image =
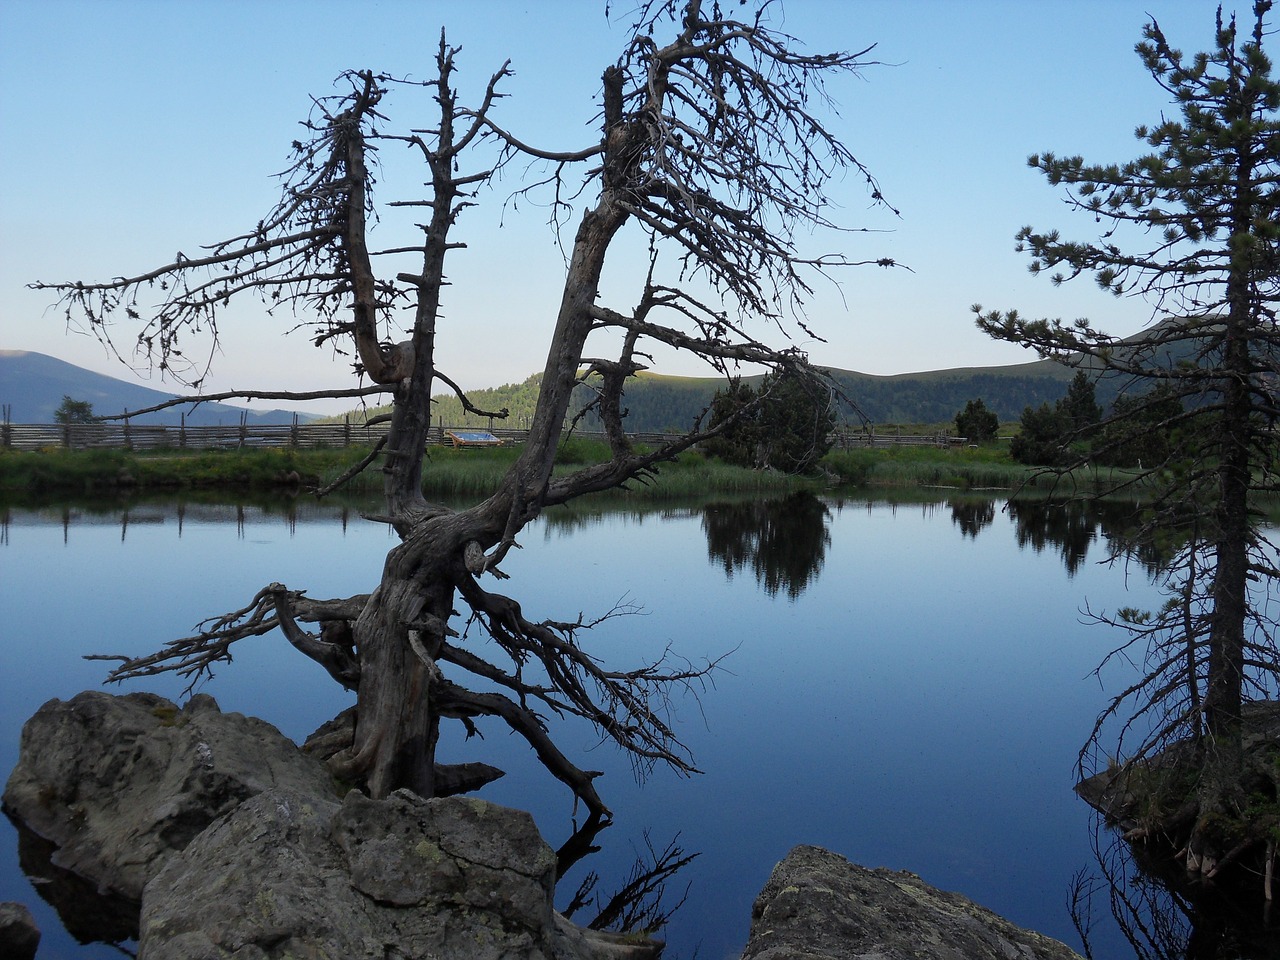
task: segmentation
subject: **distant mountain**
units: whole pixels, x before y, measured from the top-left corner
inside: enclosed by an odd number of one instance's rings
[[[94,372],[40,353],[0,349],[0,409],[7,407],[9,420],[14,423],[52,423],[64,396],[91,403],[95,415],[113,414],[150,407],[177,396]],[[133,422],[144,424],[178,424],[184,412],[188,426],[237,425],[244,414],[248,424],[287,424],[293,421],[293,411],[276,410],[261,412],[221,403],[203,403],[193,409],[190,404],[136,417]],[[300,421],[315,420],[311,414],[298,414]]]

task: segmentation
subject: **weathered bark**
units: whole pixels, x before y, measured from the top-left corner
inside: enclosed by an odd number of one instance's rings
[[[426,609],[423,597],[413,581],[384,579],[366,611],[354,626],[362,651],[362,681],[359,694],[357,731],[353,749],[356,770],[363,774],[370,795],[381,799],[402,786],[424,797],[434,797],[435,748],[438,735],[439,718],[430,689],[434,665],[419,658],[409,642],[407,625]]]
[[[434,150],[418,139],[432,174],[432,218],[424,230],[421,273],[410,278],[415,291],[416,305],[411,342],[396,351],[396,393],[386,449],[385,492],[389,517],[406,542],[388,555],[380,585],[353,626],[365,680],[360,686],[352,766],[363,776],[371,795],[380,799],[403,786],[425,797],[435,796],[435,751],[439,733],[439,713],[433,701],[432,681],[440,675],[433,658],[443,637],[419,625],[427,621],[445,625],[452,613],[451,571],[456,544],[446,538],[433,543],[433,521],[442,511],[429,511],[421,492],[422,457],[429,424],[435,360],[435,334],[449,233],[459,188],[452,168],[456,154],[453,131],[452,53],[442,38],[437,58],[437,98],[441,120]],[[362,261],[352,256],[353,275],[369,274],[357,284],[356,337],[373,325],[360,317],[358,289],[377,290],[364,246],[363,189],[359,190],[360,219],[350,218],[347,231],[350,248],[366,255]],[[350,147],[363,171],[363,148]],[[411,643],[411,635],[426,637],[425,643]],[[357,207],[355,190],[349,206]]]
[[[362,126],[382,95],[371,73],[363,75],[363,89],[351,107],[334,121],[339,146],[343,147],[348,180],[342,229],[343,246],[351,277],[352,295],[353,336],[365,373],[377,384],[396,384],[408,376],[412,355],[407,346],[384,351],[379,343],[378,326],[377,285],[368,250],[365,215],[369,177],[365,159],[365,140]]]

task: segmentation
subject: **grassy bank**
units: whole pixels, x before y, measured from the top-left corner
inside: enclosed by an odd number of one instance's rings
[[[133,491],[154,493],[169,490],[230,489],[236,490],[311,489],[334,480],[368,453],[367,447],[316,450],[270,449],[212,451],[166,450],[133,452],[119,450],[0,452],[0,493],[9,499],[38,492],[42,494],[106,495]],[[905,446],[831,452],[822,462],[821,475],[804,479],[740,468],[690,452],[674,463],[662,464],[656,477],[629,484],[628,496],[649,499],[685,499],[708,495],[781,495],[801,489],[820,489],[835,484],[856,487],[948,487],[966,489],[1010,489],[1029,482],[1035,487],[1034,470],[1012,462],[1002,447],[950,449]],[[484,496],[493,490],[518,455],[518,446],[466,449],[431,447],[424,470],[424,489],[429,496],[448,499]],[[601,444],[574,439],[561,447],[556,470],[562,473],[603,459],[608,453]],[[375,494],[380,490],[382,476],[375,463],[354,480],[347,490]]]
[[[1005,448],[993,446],[953,448],[944,449],[930,446],[901,446],[897,447],[859,448],[829,453],[822,464],[840,478],[840,482],[853,486],[883,486],[898,487],[939,486],[969,489],[1012,488],[1027,483],[1036,471],[1010,460]]]
[[[338,475],[347,464],[357,462],[363,451],[350,448],[341,450],[238,450],[216,451],[160,450],[137,453],[113,449],[74,451],[54,450],[27,452],[6,451],[0,455],[0,491],[7,494],[40,491],[86,494],[112,493],[120,491],[206,488],[259,489],[310,484],[326,474]]]
[[[314,450],[236,450],[214,451],[162,450],[139,452],[116,450],[0,452],[0,495],[10,501],[27,497],[92,496],[216,489],[246,491],[313,489],[333,481],[369,453],[367,447]],[[738,468],[690,454],[677,463],[663,465],[656,479],[629,484],[631,496],[673,499],[712,492],[731,494],[779,494],[813,485],[805,480]],[[429,496],[447,499],[484,496],[493,491],[519,453],[518,447],[461,449],[432,447],[424,467],[424,490]],[[559,474],[602,459],[607,451],[600,445],[573,440],[561,449],[556,469]],[[345,487],[349,492],[378,493],[383,477],[375,462]]]

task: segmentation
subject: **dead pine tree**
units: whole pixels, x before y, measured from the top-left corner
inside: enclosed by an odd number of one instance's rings
[[[224,659],[235,641],[279,628],[290,642],[357,695],[353,739],[330,759],[331,768],[378,798],[405,787],[426,798],[476,786],[486,774],[436,764],[439,724],[497,717],[521,736],[598,823],[610,816],[593,780],[556,746],[544,718],[567,714],[587,719],[644,768],[661,763],[687,773],[696,768],[664,711],[673,685],[697,686],[711,666],[658,663],[608,669],[582,647],[587,620],[537,619],[494,585],[506,577],[499,566],[524,527],[550,507],[646,477],[711,433],[699,418],[680,438],[645,451],[632,446],[626,428],[622,391],[657,344],[695,355],[723,373],[747,363],[773,370],[807,369],[799,350],[769,345],[749,329],[788,330],[816,272],[854,263],[843,255],[806,256],[794,241],[796,230],[827,226],[825,186],[833,175],[852,170],[882,204],[876,182],[830,129],[826,78],[864,67],[867,53],[808,54],[768,25],[769,3],[751,20],[726,19],[717,5],[691,1],[642,3],[623,55],[604,71],[598,139],[579,150],[541,150],[503,125],[497,111],[510,72],[506,64],[493,75],[478,106],[458,104],[453,83],[457,52],[441,35],[432,82],[419,85],[367,70],[343,74],[344,93],[317,103],[276,207],[248,232],[140,274],[101,283],[36,284],[57,294],[71,319],[109,342],[121,313],[154,363],[170,372],[180,369],[179,338],[216,334],[220,308],[234,298],[254,295],[313,324],[315,341],[355,352],[359,374],[373,384],[333,390],[332,397],[387,390],[394,401],[388,438],[368,459],[384,471],[385,518],[400,536],[369,594],[319,602],[299,588],[270,583],[246,604],[148,656],[123,658],[110,679],[138,678],[173,670],[196,681]],[[422,484],[431,395],[439,387],[458,391],[435,347],[447,256],[457,256],[465,213],[502,169],[542,171],[521,189],[549,191],[558,228],[577,227],[566,247],[564,286],[527,442],[492,496],[464,509],[424,499]],[[427,172],[427,196],[403,202],[428,213],[415,242],[378,249],[372,168],[378,150],[392,146],[412,151]],[[554,477],[551,471],[575,389],[588,375],[609,442],[609,459]],[[624,228],[647,235],[650,254],[631,308],[602,302],[600,275]],[[397,129],[389,119],[391,97],[428,94],[436,116],[431,129]]]

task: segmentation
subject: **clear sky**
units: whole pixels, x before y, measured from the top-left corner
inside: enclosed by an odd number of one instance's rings
[[[0,349],[36,350],[119,378],[133,375],[90,337],[69,331],[47,295],[24,289],[31,280],[95,280],[152,269],[173,256],[251,228],[277,198],[273,174],[282,169],[313,95],[330,94],[336,74],[349,67],[428,78],[442,25],[461,50],[461,99],[470,101],[507,57],[515,69],[496,117],[522,138],[554,150],[588,146],[602,72],[621,51],[632,0],[612,0],[613,23],[593,0],[0,0]],[[1036,357],[986,338],[973,326],[970,303],[1042,316],[1088,316],[1110,332],[1129,335],[1150,319],[1146,304],[1101,293],[1086,278],[1060,288],[1030,276],[1012,238],[1025,223],[1092,240],[1094,223],[1063,208],[1060,195],[1024,162],[1031,152],[1081,153],[1089,161],[1124,161],[1140,153],[1134,126],[1156,120],[1169,105],[1132,50],[1153,15],[1174,44],[1189,52],[1210,47],[1216,3],[1209,0],[787,0],[784,28],[814,50],[859,50],[874,43],[877,65],[835,87],[841,114],[830,123],[875,175],[901,219],[870,210],[860,182],[839,189],[841,223],[884,232],[848,234],[841,242],[851,259],[891,256],[914,271],[860,268],[839,274],[840,287],[819,283],[808,313],[811,327],[828,342],[800,341],[818,364],[879,374],[1022,362]],[[461,219],[453,237],[470,245],[452,255],[440,367],[468,388],[518,381],[542,369],[564,269],[542,208],[503,206],[522,168],[514,168]],[[248,388],[318,389],[352,385],[343,364],[249,300],[228,314],[208,391]],[[425,111],[426,104],[397,92],[386,108],[394,121]],[[628,264],[615,264],[618,309],[631,306]],[[383,184],[388,196],[412,196],[415,180],[393,182],[390,163]],[[659,372],[702,375],[704,368],[658,363]],[[131,334],[116,329],[126,351]]]

